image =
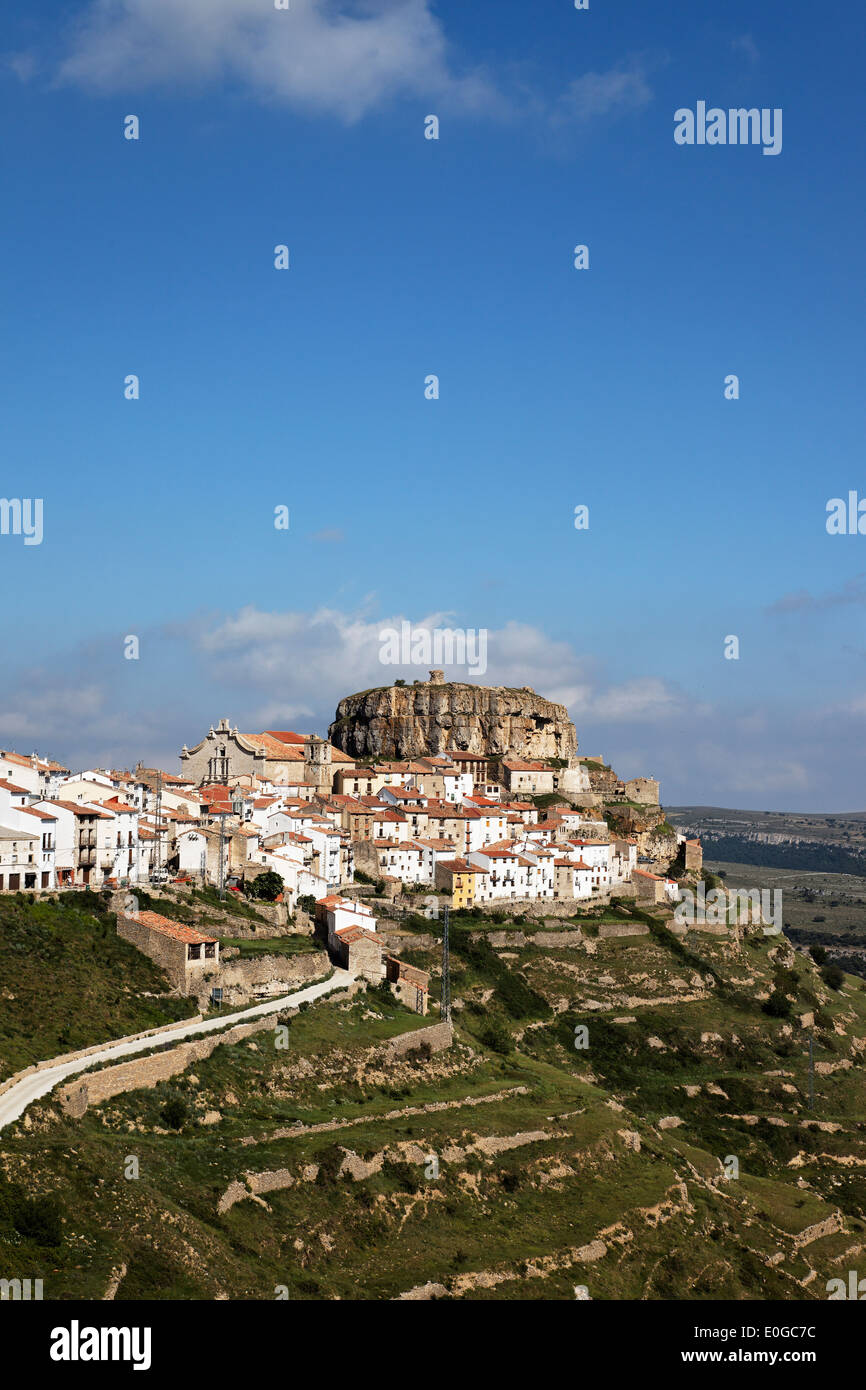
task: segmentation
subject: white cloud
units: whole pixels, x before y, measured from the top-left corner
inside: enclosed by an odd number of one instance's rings
[[[281,102],[311,113],[329,113],[352,122],[391,97],[410,94],[472,108],[494,102],[496,96],[482,73],[458,74],[441,24],[427,0],[367,0],[362,5],[321,0],[291,0],[290,11],[276,10],[270,0],[93,0],[72,33],[71,49],[60,67],[60,79],[105,92],[136,90],[153,85],[193,85],[222,81],[237,82],[260,97]]]
[[[603,72],[589,72],[574,80],[559,100],[558,115],[560,119],[569,118],[581,121],[641,109],[652,100],[652,92],[647,80],[644,60],[634,59],[626,65],[620,65]]]
[[[142,660],[126,662],[116,633],[59,656],[52,668],[7,673],[0,703],[0,745],[56,757],[71,766],[124,766],[138,759],[174,770],[181,744],[198,742],[212,722],[225,715],[245,733],[273,727],[325,733],[340,697],[401,678],[426,679],[426,669],[380,664],[380,631],[401,625],[403,614],[376,617],[372,602],[365,611],[267,612],[251,605],[230,614],[201,614],[160,629],[142,632]],[[612,682],[598,664],[566,641],[553,639],[534,624],[511,622],[488,632],[488,665],[483,684],[532,687],[539,695],[567,704],[584,753],[603,753],[622,776],[651,775],[660,778],[665,803],[837,810],[861,802],[862,781],[855,753],[861,744],[866,697],[852,689],[847,702],[815,709],[777,700],[738,707],[721,699],[710,706],[657,673]],[[454,627],[454,614],[433,613],[412,621],[412,627]],[[465,668],[451,667],[445,678],[468,679]]]
[[[376,619],[325,608],[314,613],[266,613],[250,605],[199,634],[198,643],[211,662],[215,678],[266,687],[285,681],[287,701],[282,707],[298,711],[334,707],[341,695],[391,682],[394,678],[427,679],[427,670],[417,666],[398,667],[379,663],[380,633],[385,628],[398,629],[407,618],[400,614]],[[588,664],[567,642],[553,640],[534,625],[509,621],[503,628],[487,631],[487,669],[480,683],[521,688],[526,684],[549,699],[566,705],[576,720],[611,723],[648,723],[680,717],[686,710],[699,713],[703,707],[690,705],[685,696],[659,678],[641,678],[603,689]],[[411,622],[412,630],[454,626],[454,614],[433,613]],[[463,668],[446,669],[446,679],[473,680]]]
[[[275,9],[271,0],[89,0],[67,32],[65,55],[59,65],[58,79],[99,93],[133,92],[154,87],[199,91],[217,83],[233,84],[254,97],[315,115],[332,115],[351,124],[395,98],[408,97],[424,102],[424,111],[475,111],[500,117],[511,115],[547,119],[558,127],[641,109],[653,98],[646,73],[667,55],[636,55],[606,71],[587,73],[575,79],[561,96],[547,95],[511,73],[499,79],[463,60],[450,43],[432,0],[292,0],[289,11]]]

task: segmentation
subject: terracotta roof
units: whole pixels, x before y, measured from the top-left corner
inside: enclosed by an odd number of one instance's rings
[[[339,928],[337,933],[343,942],[353,943],[361,939],[366,939],[372,941],[381,947],[382,943],[380,938],[373,932],[366,928],[356,925],[340,930]]]
[[[163,935],[188,944],[216,943],[218,939],[203,934],[184,924],[172,921],[155,912],[149,911],[139,911],[134,920]]]
[[[26,767],[32,767],[31,759],[10,751],[0,751],[0,757],[8,761],[13,762]]]
[[[488,875],[488,870],[474,864],[469,863],[464,859],[457,858],[447,861],[440,861],[439,867],[443,867],[455,873],[467,873],[479,875]]]

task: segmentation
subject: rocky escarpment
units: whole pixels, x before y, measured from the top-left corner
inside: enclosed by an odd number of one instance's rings
[[[330,742],[355,757],[408,758],[457,750],[484,756],[512,755],[528,759],[573,757],[577,749],[577,734],[564,706],[542,698],[529,688],[513,689],[433,680],[406,686],[387,686],[349,696],[340,702],[329,735]]]

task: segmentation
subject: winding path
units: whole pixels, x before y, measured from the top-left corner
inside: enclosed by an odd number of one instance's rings
[[[32,1102],[48,1093],[61,1081],[98,1063],[111,1063],[127,1056],[153,1048],[163,1041],[173,1042],[226,1027],[306,1002],[311,1002],[337,990],[347,988],[358,977],[352,972],[337,968],[330,978],[297,991],[233,1013],[183,1025],[167,1025],[144,1035],[117,1039],[83,1056],[60,1055],[40,1070],[25,1074],[16,1084],[0,1095],[0,1130],[17,1120]]]

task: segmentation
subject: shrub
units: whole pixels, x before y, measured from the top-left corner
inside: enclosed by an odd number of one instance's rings
[[[164,1105],[160,1113],[161,1118],[168,1127],[175,1130],[181,1130],[189,1115],[188,1107],[184,1099],[179,1096],[171,1096]]]
[[[315,1157],[318,1164],[318,1170],[316,1181],[317,1185],[325,1185],[336,1181],[345,1156],[342,1148],[337,1143],[332,1143],[321,1150]]]
[[[822,946],[814,945],[809,948],[809,953],[814,963],[820,966],[824,965],[827,960],[827,950]]]
[[[844,983],[845,977],[844,973],[837,964],[828,964],[821,970],[821,977],[825,984],[831,989],[838,991]]]
[[[792,1007],[788,997],[776,986],[768,999],[761,1006],[764,1013],[772,1017],[781,1018],[791,1017]]]
[[[503,1055],[508,1054],[511,1050],[512,1043],[510,1031],[504,1021],[493,1017],[481,1035],[481,1041],[483,1045]]]
[[[414,1195],[420,1190],[420,1183],[414,1167],[409,1163],[400,1161],[387,1164],[388,1171],[393,1177],[401,1191]]]
[[[58,1199],[54,1195],[22,1199],[13,1214],[13,1223],[16,1230],[23,1237],[43,1246],[55,1247],[60,1245],[62,1240],[61,1209]]]

